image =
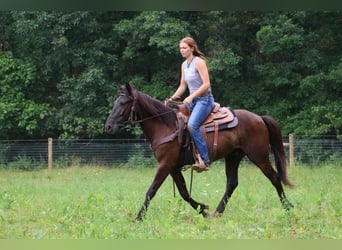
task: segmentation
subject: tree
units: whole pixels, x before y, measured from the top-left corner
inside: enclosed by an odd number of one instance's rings
[[[7,52],[0,52],[0,97],[0,139],[6,139],[36,137],[42,136],[41,129],[46,119],[50,114],[49,103],[40,102],[36,95],[40,87],[36,80],[36,73],[34,68],[31,64],[12,57],[11,53]],[[36,89],[37,92],[33,92],[32,89]]]
[[[284,134],[293,133],[304,134],[308,133],[340,135],[342,126],[340,97],[341,93],[341,36],[342,20],[340,12],[308,11],[270,12],[238,11],[144,11],[134,12],[102,11],[6,11],[0,13],[0,96],[0,130],[1,138],[55,137],[76,138],[92,138],[105,137],[103,123],[112,106],[113,100],[117,97],[116,86],[130,81],[140,90],[160,100],[170,96],[179,85],[180,67],[183,60],[179,52],[178,43],[181,38],[189,35],[194,37],[207,59],[215,98],[221,105],[247,109],[259,114],[271,114],[281,125]]]
[[[119,64],[116,57],[118,46],[112,31],[112,22],[120,18],[121,12],[114,13],[110,12],[105,13],[83,12],[57,12],[36,11],[32,12],[12,12],[14,22],[11,25],[12,32],[10,38],[9,48],[16,57],[24,58],[36,66],[38,81],[43,85],[46,95],[42,98],[47,100],[51,105],[53,115],[47,123],[51,133],[56,133],[58,137],[68,137],[83,138],[92,137],[103,132],[103,124],[106,112],[109,106],[108,102],[109,96],[113,96],[113,79]]]
[[[257,34],[257,38],[260,45],[260,51],[264,58],[256,67],[259,77],[264,80],[266,90],[272,93],[272,99],[267,100],[267,104],[274,103],[269,109],[270,113],[276,116],[281,120],[285,131],[303,134],[338,134],[342,127],[341,120],[335,117],[342,117],[338,102],[342,89],[340,74],[341,61],[341,49],[339,43],[341,36],[338,31],[342,26],[340,13],[304,12],[291,12],[281,14],[274,18],[270,18]]]
[[[135,16],[131,19],[123,19],[115,26],[115,30],[118,34],[122,48],[120,59],[124,67],[125,76],[122,81],[131,82],[143,91],[147,92],[152,96],[161,99],[167,98],[179,83],[180,63],[181,58],[179,54],[178,44],[180,39],[184,36],[189,35],[189,27],[187,22],[173,17],[168,13],[164,11],[143,11]],[[165,88],[165,86],[170,86],[173,88]]]

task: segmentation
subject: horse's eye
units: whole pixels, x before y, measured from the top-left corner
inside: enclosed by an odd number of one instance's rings
[[[123,97],[121,96],[114,101],[114,105],[119,104],[119,105],[123,105],[127,103],[128,102],[125,98],[121,98]]]

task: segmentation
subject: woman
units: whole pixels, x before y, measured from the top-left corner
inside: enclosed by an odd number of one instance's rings
[[[214,99],[212,93],[207,64],[203,53],[199,51],[198,47],[194,39],[190,37],[184,37],[179,44],[181,54],[186,60],[182,63],[181,70],[181,77],[180,84],[176,92],[172,95],[171,100],[179,99],[188,88],[190,94],[183,101],[184,104],[188,106],[191,112],[188,122],[188,129],[200,156],[198,160],[192,167],[199,172],[209,170],[210,162],[207,145],[200,130],[200,127],[211,111],[214,105]]]

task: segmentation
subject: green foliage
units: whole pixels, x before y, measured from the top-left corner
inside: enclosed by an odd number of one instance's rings
[[[257,33],[257,39],[260,45],[260,51],[264,58],[256,67],[258,75],[266,85],[265,87],[270,94],[266,103],[275,102],[266,111],[280,120],[285,133],[295,132],[299,134],[340,134],[342,122],[334,117],[341,117],[337,102],[342,91],[341,78],[335,76],[339,75],[341,60],[339,56],[332,56],[330,49],[334,46],[336,55],[340,55],[340,48],[335,47],[336,39],[341,35],[334,35],[330,33],[330,28],[335,29],[337,24],[333,22],[335,13],[326,13],[298,12],[282,14],[275,18],[269,19],[266,24]],[[323,33],[325,32],[331,34],[329,40]],[[320,25],[315,19],[321,17]]]
[[[92,68],[77,76],[71,77],[64,80],[58,85],[59,90],[61,94],[60,99],[65,105],[58,111],[57,116],[59,124],[63,131],[62,137],[71,138],[75,136],[79,138],[90,137],[103,133],[103,125],[107,111],[107,105],[108,85],[105,80],[101,69]]]
[[[341,134],[341,110],[340,106],[342,65],[341,58],[342,50],[341,11],[289,11],[285,12],[221,11],[140,11],[136,12],[102,11],[2,11],[0,15],[0,42],[5,50],[0,52],[0,138],[44,138],[48,137],[93,138],[106,137],[102,127],[115,99],[117,85],[130,82],[142,91],[162,101],[171,95],[179,85],[181,58],[178,47],[180,38],[190,35],[195,38],[201,50],[206,55],[210,72],[210,78],[216,101],[225,106],[248,109],[256,113],[272,115],[282,126],[283,134],[295,133]],[[129,133],[133,138],[140,133]]]
[[[154,97],[162,100],[169,96],[178,85],[178,77],[180,70],[180,63],[178,49],[180,39],[189,33],[187,30],[189,25],[186,21],[180,20],[173,17],[168,13],[163,11],[143,11],[131,19],[125,19],[121,21],[115,26],[115,30],[120,37],[120,42],[124,44],[121,60],[125,67],[125,71],[127,76],[123,76],[125,82],[131,82],[143,91]],[[173,88],[167,88],[170,84]]]
[[[178,41],[184,36],[189,34],[187,30],[189,26],[187,22],[171,17],[166,11],[143,11],[130,20],[126,19],[119,22],[115,27],[115,29],[121,37],[127,44],[126,48],[123,52],[123,59],[135,59],[139,57],[144,50],[152,54],[146,56],[153,56],[153,54],[158,54],[163,57],[166,57],[164,52],[168,52],[168,56],[174,56],[174,52],[178,49]]]
[[[50,114],[49,108],[49,104],[45,103],[41,103],[40,96],[40,86],[36,81],[36,73],[32,65],[23,61],[23,60],[13,58],[12,53],[0,53],[0,79],[1,83],[0,88],[0,138],[4,139],[27,135],[34,136],[41,136],[40,132],[41,126],[45,120]]]
[[[43,161],[39,162],[34,161],[28,157],[24,155],[22,156],[17,156],[15,160],[8,163],[6,169],[17,171],[27,171],[40,170],[46,167]]]
[[[213,88],[213,92],[217,100],[224,99],[228,96],[228,101],[224,101],[222,104],[226,105],[230,105],[230,97],[234,92],[234,88],[230,87],[230,83],[234,83],[234,79],[238,78],[240,76],[239,67],[239,63],[241,62],[242,58],[237,55],[230,49],[221,48],[217,48],[217,50],[213,56],[210,59],[208,64],[209,66],[210,75]]]
[[[130,168],[139,168],[144,167],[142,168],[151,167],[155,168],[158,164],[154,156],[145,156],[141,146],[137,145],[139,146],[136,146],[133,152],[129,155],[128,160],[124,165],[125,167]]]
[[[257,39],[260,46],[260,52],[264,54],[269,55],[279,52],[284,52],[290,50],[295,50],[302,47],[304,42],[303,32],[303,28],[296,24],[292,19],[285,15],[282,14],[277,17],[276,23],[272,25],[271,24],[263,26],[257,33]],[[288,53],[281,54],[285,57],[290,54]],[[282,59],[278,57],[277,60]]]

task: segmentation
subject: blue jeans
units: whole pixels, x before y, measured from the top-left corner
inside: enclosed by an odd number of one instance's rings
[[[206,142],[203,137],[201,130],[200,132],[200,127],[203,123],[212,110],[214,103],[214,99],[212,95],[208,95],[203,97],[195,97],[191,103],[190,102],[189,108],[192,112],[188,121],[188,129],[191,135],[195,145],[204,163],[209,164],[210,162],[208,152],[208,148]]]

